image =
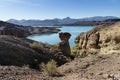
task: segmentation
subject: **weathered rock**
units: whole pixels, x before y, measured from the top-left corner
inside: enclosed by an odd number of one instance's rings
[[[28,35],[35,34],[48,33],[56,33],[60,31],[61,30],[55,27],[37,27],[25,26],[17,25],[5,22],[1,21],[0,22],[0,35],[10,35],[18,37],[23,37]]]
[[[59,33],[59,37],[61,40],[61,42],[60,42],[58,47],[63,54],[63,55],[68,56],[70,56],[71,52],[70,48],[69,41],[71,34],[66,32],[64,33]]]
[[[16,27],[0,27],[0,35],[10,35],[18,37],[22,37],[26,35],[24,34],[27,33],[23,30]]]
[[[61,65],[65,63],[66,62],[67,62],[66,58],[63,54],[61,55],[62,54],[57,54],[57,52],[49,50],[53,47],[52,45],[36,42],[37,44],[34,46],[33,47],[29,46],[31,45],[35,42],[34,41],[22,38],[20,38],[12,36],[4,35],[0,35],[0,65],[12,65],[19,66],[28,65],[33,68],[38,69],[39,67],[38,65],[42,63],[40,62],[45,62],[45,63],[49,61],[50,59],[54,59],[57,63],[59,65]],[[39,48],[35,48],[35,46],[39,46],[37,47]]]
[[[108,53],[109,54],[113,52],[117,52],[114,50],[116,48],[118,51],[118,47],[120,46],[118,46],[120,42],[120,22],[117,22],[117,23],[110,25],[105,25],[107,24],[101,25],[100,25],[85,33],[82,33],[76,37],[75,41],[77,45],[76,44],[78,51],[79,51],[83,49],[85,49],[89,51],[89,50],[93,50],[98,49],[102,52],[100,53],[106,54]],[[77,54],[77,51],[76,52]]]
[[[100,37],[99,32],[94,33],[96,34],[91,34],[87,43],[87,48],[90,48],[88,49],[92,48],[97,49],[98,48],[99,40]]]
[[[94,49],[98,48],[99,39],[100,37],[99,32],[98,32],[94,30],[91,31],[87,33],[81,33],[75,40],[75,42],[79,44],[79,48],[82,49],[83,49],[96,48]]]

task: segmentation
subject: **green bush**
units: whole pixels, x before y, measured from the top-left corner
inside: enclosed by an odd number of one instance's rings
[[[43,63],[42,62],[40,66],[41,68],[41,69],[46,75],[53,76],[57,75],[58,71],[57,70],[57,62],[54,60],[50,60],[47,64]]]

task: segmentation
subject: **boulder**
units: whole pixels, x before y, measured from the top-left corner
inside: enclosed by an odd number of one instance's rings
[[[71,34],[66,32],[64,33],[59,33],[59,37],[61,40],[61,42],[60,42],[58,47],[63,54],[63,55],[68,56],[70,56],[71,52],[69,42],[69,38],[70,40]]]
[[[98,45],[100,36],[99,32],[98,32],[94,30],[91,31],[87,33],[81,33],[77,38],[76,36],[75,43],[78,43],[79,45],[80,50],[81,49],[85,49],[96,48],[94,49],[98,48]]]

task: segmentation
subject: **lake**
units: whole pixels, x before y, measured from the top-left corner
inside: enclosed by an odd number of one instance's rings
[[[69,41],[70,42],[70,46],[73,47],[75,45],[74,40],[81,32],[84,32],[88,31],[94,27],[92,26],[61,26],[63,27],[59,28],[61,31],[62,32],[67,32],[71,33],[72,36],[71,37]],[[33,40],[45,43],[48,43],[54,45],[52,44],[56,44],[60,42],[59,35],[59,33],[53,33],[51,34],[37,34],[28,36],[27,38]]]

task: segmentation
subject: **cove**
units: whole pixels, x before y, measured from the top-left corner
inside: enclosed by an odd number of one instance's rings
[[[70,42],[70,46],[73,47],[75,45],[74,40],[80,33],[89,31],[90,30],[94,27],[92,26],[62,26],[62,27],[58,29],[62,30],[59,32],[68,32],[72,35],[69,41]],[[54,33],[50,34],[44,33],[46,34],[36,34],[28,36],[27,38],[33,40],[40,42],[51,44],[54,45],[52,44],[56,44],[60,42],[59,35],[59,33]]]

